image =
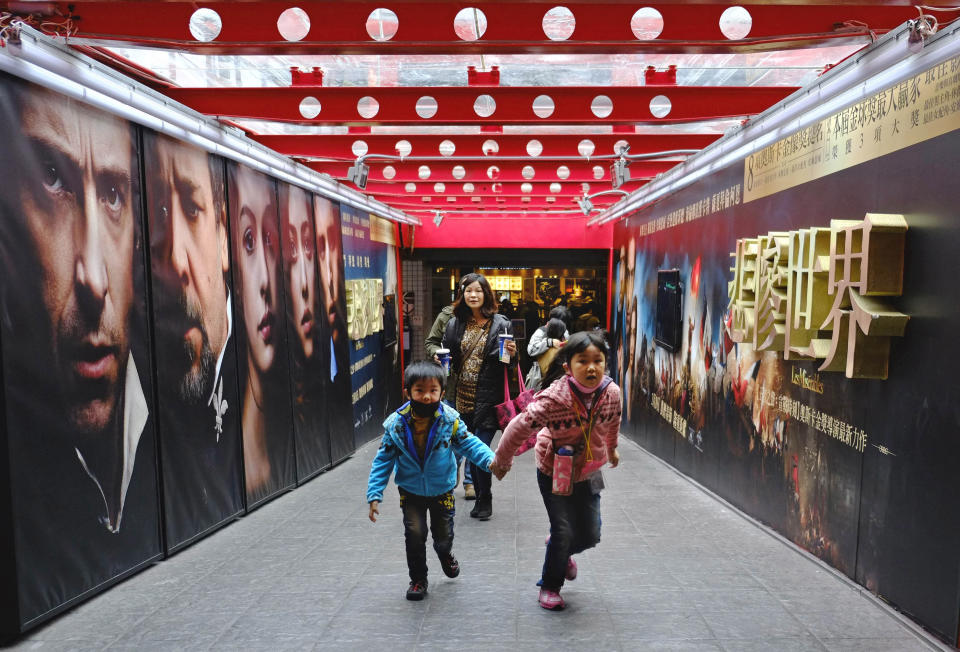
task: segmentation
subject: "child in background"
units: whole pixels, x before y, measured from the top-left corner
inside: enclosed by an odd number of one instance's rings
[[[383,424],[385,431],[379,451],[372,463],[367,492],[370,520],[376,522],[383,493],[392,471],[399,490],[405,533],[406,552],[410,581],[406,596],[408,600],[422,600],[428,591],[426,560],[427,516],[429,512],[434,547],[445,575],[452,578],[459,576],[460,566],[452,552],[455,507],[453,491],[457,481],[457,454],[463,455],[480,468],[488,470],[494,454],[490,448],[467,430],[454,409],[442,403],[445,375],[442,367],[432,362],[418,361],[408,366],[404,374],[404,396],[410,400],[388,417]]]
[[[545,609],[560,610],[566,605],[559,594],[565,580],[574,580],[578,570],[572,556],[595,546],[600,540],[600,517],[599,494],[603,486],[601,466],[609,460],[611,468],[620,464],[617,450],[621,413],[621,396],[619,388],[605,372],[608,348],[601,331],[584,331],[573,334],[560,351],[565,374],[535,396],[534,401],[509,423],[500,441],[491,470],[500,480],[510,468],[515,451],[532,435],[536,434],[537,479],[550,522],[550,530],[540,583],[539,604]],[[561,447],[573,449],[573,488],[569,495],[554,494],[553,476],[556,453]]]

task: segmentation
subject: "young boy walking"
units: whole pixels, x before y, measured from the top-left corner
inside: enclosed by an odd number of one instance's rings
[[[445,575],[452,578],[459,576],[460,566],[452,552],[455,505],[453,491],[457,481],[457,454],[462,455],[486,472],[494,455],[490,448],[467,430],[454,409],[442,403],[445,375],[442,367],[432,362],[418,361],[408,366],[404,374],[404,396],[410,400],[388,417],[383,424],[385,431],[380,448],[372,464],[367,491],[370,521],[376,522],[380,503],[391,473],[395,471],[394,480],[398,487],[405,531],[406,553],[410,582],[406,595],[408,600],[422,600],[428,591],[426,556],[427,516],[429,512],[434,547]]]

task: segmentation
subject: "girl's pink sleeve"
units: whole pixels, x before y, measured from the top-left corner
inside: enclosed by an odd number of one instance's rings
[[[611,384],[606,393],[604,399],[611,402],[615,417],[603,423],[604,427],[602,434],[608,452],[616,448],[618,445],[619,434],[621,422],[622,409],[621,392],[619,387],[615,384]]]
[[[504,431],[495,454],[494,461],[498,466],[507,469],[511,468],[514,454],[523,442],[542,428],[545,423],[544,417],[544,408],[541,401],[535,401],[527,406],[518,416],[512,419]]]

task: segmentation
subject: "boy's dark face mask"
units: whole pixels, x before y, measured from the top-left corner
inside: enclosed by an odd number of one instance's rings
[[[415,415],[419,417],[432,417],[438,408],[440,403],[439,401],[432,403],[422,403],[418,401],[411,400],[411,407]]]

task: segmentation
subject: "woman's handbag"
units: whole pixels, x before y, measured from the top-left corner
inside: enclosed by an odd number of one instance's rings
[[[518,414],[523,411],[530,402],[532,402],[535,391],[526,389],[522,375],[518,372],[519,388],[519,392],[516,398],[510,399],[507,365],[504,365],[504,393],[505,401],[495,406],[498,423],[501,429],[505,429],[510,421]]]

